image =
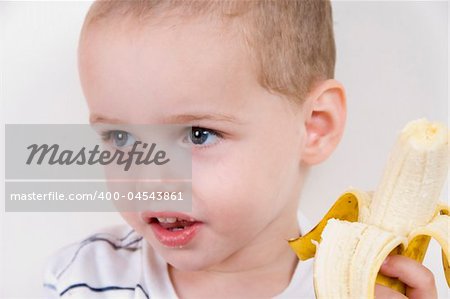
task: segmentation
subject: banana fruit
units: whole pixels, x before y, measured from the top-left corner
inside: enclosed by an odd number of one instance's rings
[[[317,298],[350,298],[355,299],[364,298],[374,298],[375,283],[379,283],[405,294],[405,285],[397,279],[387,277],[378,273],[384,259],[391,254],[400,254],[422,262],[432,236],[442,248],[442,259],[447,283],[450,288],[449,243],[449,233],[450,219],[448,206],[438,202],[439,197],[448,173],[449,151],[448,145],[449,133],[445,125],[428,121],[424,119],[419,119],[406,125],[399,136],[390,156],[379,186],[374,193],[350,189],[340,197],[321,221],[306,235],[287,241],[300,260],[306,260],[315,257],[314,268],[314,287]]]

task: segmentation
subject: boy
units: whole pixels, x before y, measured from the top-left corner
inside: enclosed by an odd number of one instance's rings
[[[124,218],[132,228],[115,228],[106,233],[95,235],[79,244],[65,248],[51,261],[46,278],[47,290],[57,296],[135,298],[314,298],[312,279],[312,260],[300,263],[285,241],[305,232],[297,218],[298,200],[308,168],[325,160],[337,146],[343,133],[346,115],[345,93],[341,84],[334,79],[335,50],[330,2],[317,0],[243,1],[102,1],[94,3],[86,18],[80,39],[79,62],[81,83],[89,106],[91,123],[176,123],[191,128],[186,138],[192,149],[192,184],[193,204],[191,213],[121,212]],[[409,298],[436,298],[436,290],[431,272],[419,263],[399,256],[392,256],[380,270],[386,275],[399,278],[407,284]],[[404,298],[404,296],[377,285],[376,298]],[[169,233],[166,227],[174,221],[189,223],[183,230]]]

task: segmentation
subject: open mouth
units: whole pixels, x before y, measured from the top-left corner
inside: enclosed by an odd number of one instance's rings
[[[172,247],[181,248],[188,244],[194,237],[199,229],[202,225],[202,222],[196,220],[196,219],[180,213],[162,212],[158,213],[148,212],[144,212],[142,216],[145,222],[148,223],[153,232],[154,235],[160,243],[167,247]]]
[[[155,223],[156,224],[169,231],[174,232],[183,230],[195,224],[197,222],[195,221],[191,221],[184,219],[180,219],[176,217],[151,217],[148,223],[151,224]]]

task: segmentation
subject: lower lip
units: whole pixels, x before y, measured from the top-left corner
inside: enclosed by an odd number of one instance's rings
[[[171,231],[164,228],[159,225],[159,223],[151,223],[150,226],[153,231],[155,236],[162,245],[169,247],[179,247],[186,246],[195,236],[201,224],[200,222],[196,222],[193,225],[185,227],[183,230]]]

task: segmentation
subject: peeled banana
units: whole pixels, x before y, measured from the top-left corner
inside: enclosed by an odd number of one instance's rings
[[[314,269],[314,287],[317,298],[349,298],[353,299],[366,298],[374,298],[375,283],[387,286],[405,295],[405,285],[397,279],[384,276],[378,273],[384,259],[391,254],[400,254],[422,262],[432,236],[442,247],[442,259],[447,283],[450,288],[449,245],[449,228],[450,224],[449,207],[438,200],[448,173],[449,153],[448,143],[449,135],[447,127],[442,124],[430,122],[425,119],[420,119],[408,123],[401,132],[391,153],[381,181],[375,192],[365,192],[351,188],[340,197],[321,221],[308,234],[288,241],[300,260],[306,260],[315,256]]]

